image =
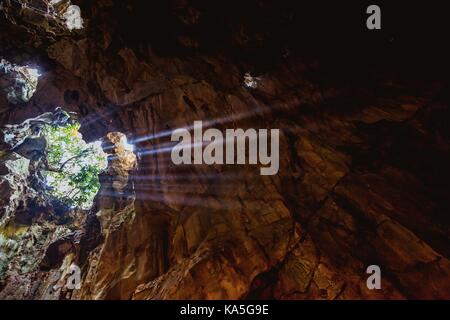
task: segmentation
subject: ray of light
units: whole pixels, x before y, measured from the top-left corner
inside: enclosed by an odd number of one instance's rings
[[[224,117],[212,120],[203,121],[203,128],[209,128],[215,125],[221,124],[225,124],[231,122],[245,119],[271,112],[280,107],[274,107],[260,106],[258,102],[255,101],[256,107],[254,110]],[[146,141],[149,141],[161,138],[170,136],[174,130],[167,130],[161,132],[131,139],[130,143],[135,144]],[[190,131],[194,130],[194,124],[188,126],[180,128]]]
[[[179,143],[171,141],[163,144],[154,148],[147,150],[142,148],[139,152],[139,156],[149,155],[169,153],[172,152],[173,148]],[[190,149],[197,147],[202,147],[208,145],[213,146],[226,145],[234,142],[235,140],[234,136],[231,140],[226,136],[222,140],[216,141],[217,140],[211,141],[204,141],[187,144],[182,147]],[[257,138],[256,136],[252,136],[251,140]],[[247,137],[246,140],[249,140]]]
[[[177,198],[173,198],[170,194],[158,192],[153,192],[151,193],[140,193],[136,195],[136,200],[146,201],[150,201],[165,204],[174,204],[186,206],[192,206],[206,208],[225,208],[241,206],[242,205],[237,197],[227,197],[221,196],[219,197],[220,201],[215,196],[199,197],[191,194],[187,195]],[[124,195],[119,195],[113,192],[101,191],[99,194],[102,196],[124,198]],[[207,200],[211,200],[209,204]]]
[[[238,174],[230,173],[219,173],[215,174],[205,174],[207,175],[198,174],[194,175],[196,176],[183,174],[177,175],[134,175],[133,180],[137,181],[141,181],[141,180],[145,181],[149,180],[150,181],[154,181],[167,180],[176,179],[177,181],[182,180],[190,181],[194,179],[199,181],[210,180],[215,180],[219,178],[222,180],[234,180],[240,177]]]

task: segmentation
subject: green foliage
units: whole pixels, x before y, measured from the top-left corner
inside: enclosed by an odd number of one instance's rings
[[[92,206],[92,202],[100,187],[98,175],[106,168],[107,163],[106,156],[101,147],[100,142],[96,142],[87,144],[78,131],[80,126],[77,122],[63,127],[47,125],[44,129],[44,135],[47,141],[47,154],[48,170],[45,174],[46,181],[49,188],[48,194],[53,197],[72,207],[79,207],[86,210]]]
[[[5,272],[7,271],[10,260],[13,258],[18,248],[18,242],[11,239],[7,238],[3,235],[0,232],[0,279],[3,279]]]

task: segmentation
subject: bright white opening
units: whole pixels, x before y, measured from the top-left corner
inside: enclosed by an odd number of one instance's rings
[[[134,145],[130,144],[125,136],[124,138],[122,138],[121,144],[123,145],[124,149],[132,152],[134,151]]]
[[[255,77],[253,76],[249,73],[245,73],[244,78],[244,84],[247,88],[251,88],[253,89],[257,88],[259,83],[261,80],[261,78],[259,77]]]
[[[75,29],[82,29],[83,27],[83,20],[81,16],[81,10],[79,6],[75,5],[70,5],[67,10],[63,15],[63,20],[64,18],[67,28],[71,31]]]

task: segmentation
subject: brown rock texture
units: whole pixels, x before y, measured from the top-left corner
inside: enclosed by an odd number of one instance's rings
[[[78,114],[83,135],[90,141],[102,139],[113,157],[101,178],[102,186],[92,211],[76,214],[70,225],[56,226],[55,222],[34,218],[21,225],[25,239],[39,228],[39,251],[21,251],[14,262],[25,256],[34,266],[24,270],[11,263],[6,277],[0,281],[0,298],[37,299],[450,299],[449,161],[450,157],[450,133],[446,124],[450,111],[448,81],[433,75],[412,74],[363,64],[367,70],[339,51],[331,61],[327,54],[314,56],[273,39],[285,37],[258,27],[259,18],[276,12],[283,26],[289,10],[265,1],[249,1],[256,24],[230,16],[213,24],[217,11],[185,1],[168,1],[168,5],[154,4],[154,13],[142,14],[148,8],[136,1],[76,1],[90,26],[80,33],[48,35],[41,26],[20,25],[28,30],[22,46],[9,34],[0,34],[0,54],[17,63],[31,60],[43,67],[37,90],[30,102],[14,107],[1,99],[0,125],[18,123],[59,106]],[[280,128],[280,171],[275,176],[261,176],[257,165],[174,165],[170,158],[170,132],[177,128],[188,127],[200,119],[216,128]],[[48,288],[66,277],[71,262],[80,266],[82,273],[81,289],[48,293]],[[382,271],[382,290],[368,290],[366,267],[378,264]],[[21,192],[4,175],[5,158],[0,159],[0,188],[12,193]],[[0,217],[17,211],[17,204],[2,197]],[[248,72],[259,78],[256,88],[245,87],[244,76]],[[119,145],[125,134],[135,147],[134,153]],[[196,30],[211,26],[214,36]],[[48,231],[58,229],[61,235],[47,236]],[[228,42],[218,47],[217,38]],[[269,26],[283,28],[269,20]]]

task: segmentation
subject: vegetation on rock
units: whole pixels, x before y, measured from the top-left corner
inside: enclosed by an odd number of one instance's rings
[[[93,200],[100,187],[98,175],[107,167],[107,156],[102,150],[100,142],[86,143],[79,132],[80,125],[78,122],[64,126],[45,125],[43,135],[47,141],[47,168],[45,175],[48,196],[58,199],[72,207],[78,207],[86,210],[92,206]]]

